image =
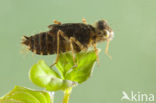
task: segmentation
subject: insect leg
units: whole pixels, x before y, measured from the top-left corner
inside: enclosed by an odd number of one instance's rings
[[[81,50],[84,49],[84,46],[77,40],[73,37],[71,37],[72,41],[76,43],[80,48]]]
[[[82,21],[84,24],[87,24],[87,22],[85,18],[83,18]]]
[[[71,37],[70,40],[70,46],[72,51],[72,55],[74,64],[75,64],[75,58],[73,45],[73,37]]]
[[[70,47],[72,51],[72,54],[74,63],[75,65],[75,58],[74,53],[73,42],[77,44],[80,48],[82,51],[84,48],[84,46],[77,40],[73,37],[70,37],[70,39],[61,31],[60,30],[61,33],[60,34],[65,40],[70,42]]]
[[[96,48],[96,44],[93,44],[94,50],[96,54],[96,60],[99,65],[99,58],[98,53],[98,49]]]
[[[59,40],[60,36],[60,35],[62,32],[60,29],[57,33],[57,56],[55,62],[49,67],[55,66],[53,65],[57,64],[59,57],[59,48],[60,38]]]
[[[111,59],[113,58],[111,57],[113,56],[109,55],[109,51],[108,53],[109,45],[110,40],[107,40],[106,49],[105,50],[105,54]]]
[[[60,22],[56,20],[54,20],[53,23],[56,24],[61,25],[61,22]]]
[[[84,49],[84,46],[77,40],[73,37],[72,37],[69,39],[61,30],[60,33],[61,31],[60,35],[67,41],[70,41],[71,38],[72,42],[74,42],[79,46],[81,50]]]
[[[65,35],[63,31],[59,30],[57,34],[57,45],[58,43],[57,48],[57,57],[55,63],[50,66],[52,67],[54,65],[58,62],[59,54],[59,36],[63,37],[65,40],[70,42],[70,46],[72,51],[73,60],[75,64],[75,58],[74,53],[73,42],[75,42],[80,48],[82,51],[84,48],[84,46],[77,40],[73,37],[70,37],[70,39]]]
[[[70,45],[72,52],[73,60],[75,65],[75,58],[74,53],[73,42],[77,44],[80,48],[82,50],[86,49],[80,42],[73,37],[71,37],[70,40]]]

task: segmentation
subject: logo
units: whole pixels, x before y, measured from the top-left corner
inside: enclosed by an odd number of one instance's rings
[[[128,101],[132,101],[137,102],[135,101],[142,102],[150,102],[154,101],[154,94],[150,93],[152,94],[148,94],[139,92],[135,92],[131,91],[129,96],[125,91],[122,91],[122,95],[124,96],[121,97],[121,101],[127,100]]]

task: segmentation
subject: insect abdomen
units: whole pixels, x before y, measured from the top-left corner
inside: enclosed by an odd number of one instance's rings
[[[23,44],[29,47],[29,50],[37,54],[41,55],[45,55],[52,54],[56,53],[57,48],[56,46],[57,44],[56,37],[53,36],[48,34],[47,32],[42,32],[44,33],[37,34],[33,36],[28,37],[24,36],[24,40],[22,41],[22,45]]]

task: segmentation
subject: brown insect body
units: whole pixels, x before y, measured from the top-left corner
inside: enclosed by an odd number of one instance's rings
[[[72,37],[79,41],[83,46],[85,50],[85,48],[87,49],[89,45],[88,45],[90,42],[92,34],[96,33],[95,32],[95,28],[93,26],[81,23],[68,23],[66,24],[59,25],[53,24],[55,25],[51,25],[49,26],[53,28],[48,32],[51,34],[57,34],[58,30],[61,30],[68,38],[68,39]],[[73,43],[74,47],[74,50],[77,52],[81,51],[80,47],[75,43]],[[64,41],[65,40],[64,38],[60,36],[60,41]],[[60,49],[61,47],[62,46],[66,47],[65,46],[65,45],[61,45],[60,45]],[[68,43],[67,47],[70,47]],[[68,42],[69,44],[69,41],[65,41]],[[63,48],[65,49],[67,48]]]
[[[46,32],[44,32],[28,37],[24,36],[25,38],[25,39],[22,43],[29,47],[30,50],[35,53],[40,55],[44,55],[53,54],[57,53],[57,34],[60,29],[69,40],[72,37],[74,38],[82,44],[84,50],[96,43],[100,41],[104,41],[108,39],[108,38],[112,38],[112,35],[109,35],[110,37],[105,38],[106,34],[107,36],[107,31],[112,32],[111,28],[104,22],[106,21],[100,20],[102,21],[98,21],[95,26],[89,25],[90,24],[78,23],[73,23],[59,24],[55,24],[49,25],[50,30]],[[59,52],[62,52],[71,51],[70,42],[64,38],[60,35],[59,38]],[[73,43],[73,47],[75,52],[79,52],[82,50],[74,41]]]

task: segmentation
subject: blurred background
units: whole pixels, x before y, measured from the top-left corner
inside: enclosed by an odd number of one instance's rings
[[[41,56],[33,55],[31,52],[26,54],[22,54],[19,52],[23,49],[20,43],[23,35],[29,36],[49,29],[46,27],[54,22],[52,22],[55,18],[63,23],[74,22],[81,22],[81,18],[86,18],[88,23],[92,24],[96,21],[102,19],[107,20],[110,25],[115,32],[115,36],[114,40],[110,43],[110,53],[114,59],[110,60],[104,53],[105,45],[107,43],[102,43],[98,44],[98,48],[101,48],[102,50],[100,54],[100,66],[96,65],[92,76],[89,80],[82,84],[74,88],[69,103],[121,103],[122,91],[125,91],[130,94],[131,91],[145,93],[151,93],[156,95],[156,27],[156,14],[155,12],[156,8],[155,3],[156,5],[156,0],[0,0],[0,97],[7,93],[17,85],[27,87],[34,89],[43,89],[38,87],[31,82],[28,77],[28,73],[31,66],[41,59],[45,60],[47,63],[52,64],[56,57],[56,55],[48,56]],[[62,101],[63,93],[60,91],[55,94],[55,103],[61,103]]]

